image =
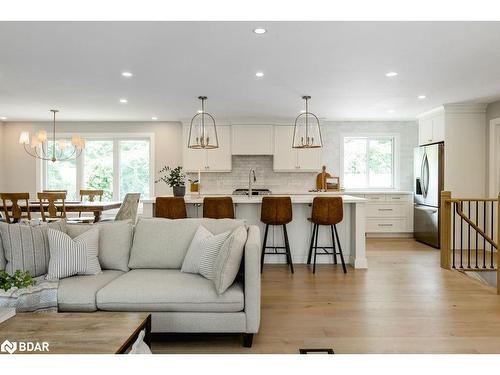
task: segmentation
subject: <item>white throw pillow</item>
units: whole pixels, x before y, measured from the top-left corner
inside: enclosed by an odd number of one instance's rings
[[[101,268],[98,259],[99,229],[96,227],[88,231],[73,239],[65,233],[48,228],[48,236],[50,255],[50,259],[48,269],[47,279],[58,279],[76,275],[95,275],[101,272]]]
[[[216,290],[219,295],[225,292],[233,283],[238,273],[244,253],[244,248],[247,238],[247,228],[244,226],[240,226],[232,231],[231,235],[226,240],[222,246],[214,263],[214,282]]]
[[[194,273],[198,273],[206,278],[210,280],[214,280],[214,264],[216,259],[223,244],[229,236],[231,232],[229,231],[216,235],[214,235],[201,225],[197,230],[189,247],[180,272]]]

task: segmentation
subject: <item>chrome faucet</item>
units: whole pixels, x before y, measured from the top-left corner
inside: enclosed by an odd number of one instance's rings
[[[255,182],[257,181],[254,169],[250,169],[249,174],[248,194],[249,197],[252,197],[252,174],[253,176],[253,182]]]

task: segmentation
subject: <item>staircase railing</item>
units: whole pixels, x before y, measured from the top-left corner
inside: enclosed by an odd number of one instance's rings
[[[441,267],[447,269],[454,269],[462,271],[497,271],[497,293],[500,294],[500,286],[499,257],[497,257],[498,241],[500,230],[500,212],[499,207],[500,195],[496,198],[452,198],[450,191],[442,191],[441,197],[440,233],[441,245]]]

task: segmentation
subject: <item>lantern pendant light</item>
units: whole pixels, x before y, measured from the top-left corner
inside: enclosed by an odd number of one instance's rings
[[[317,116],[309,111],[308,101],[311,99],[311,96],[304,96],[301,98],[305,100],[305,111],[298,115],[295,120],[294,129],[292,148],[322,148],[322,138],[319,120]]]
[[[198,98],[201,102],[201,110],[192,118],[190,126],[188,142],[188,148],[197,149],[215,149],[219,147],[216,125],[214,117],[209,113],[205,111],[205,105],[204,103],[207,98],[206,96],[199,96]]]

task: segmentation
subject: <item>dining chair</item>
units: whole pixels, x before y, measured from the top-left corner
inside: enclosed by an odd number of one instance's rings
[[[80,189],[80,203],[85,201],[90,202],[95,202],[97,197],[99,202],[101,202],[105,190],[95,189]],[[95,221],[95,216],[82,216],[82,212],[79,211],[78,218],[71,218],[71,222],[84,223],[91,223]]]
[[[131,220],[134,225],[137,219],[138,207],[140,199],[140,193],[127,193],[124,198],[123,202],[118,212],[115,217],[115,221]]]
[[[31,220],[31,213],[29,203],[30,196],[29,193],[0,193],[0,200],[2,201],[2,205],[6,223],[16,223],[24,219]],[[18,201],[24,201],[25,212],[23,212],[22,208],[19,204]],[[10,203],[10,210],[8,204],[8,203]]]
[[[66,209],[65,205],[66,197],[66,192],[38,192],[37,195],[40,205],[40,211],[43,222],[52,221],[61,219],[66,218]]]

